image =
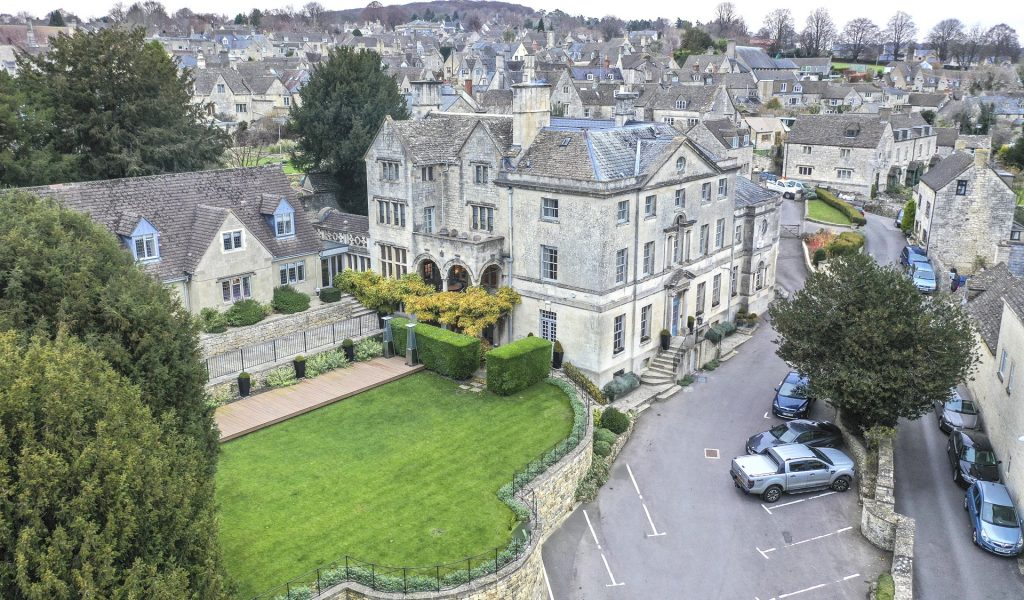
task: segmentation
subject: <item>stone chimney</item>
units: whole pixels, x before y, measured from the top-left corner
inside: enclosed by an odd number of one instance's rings
[[[411,81],[412,91],[412,119],[422,119],[429,113],[433,111],[440,111],[441,105],[441,82],[431,80]]]
[[[196,65],[199,70],[206,69],[207,67],[206,59],[204,54],[202,51],[198,51],[196,58]]]
[[[984,148],[978,148],[974,150],[974,160],[976,168],[987,168],[990,156],[990,149]]]
[[[512,86],[513,94],[512,110],[513,122],[513,145],[522,148],[527,148],[535,138],[541,129],[550,125],[550,85],[543,83],[520,83]]]
[[[523,73],[523,83],[531,83],[536,79],[535,56],[534,54],[528,54],[524,56]]]
[[[727,40],[726,53],[726,58],[734,59],[736,54],[736,41],[732,39]]]
[[[615,123],[617,127],[622,127],[630,120],[635,119],[635,101],[639,95],[637,92],[623,91],[617,91],[614,96],[615,100]]]
[[[889,121],[892,113],[892,108],[880,108],[878,114],[880,122],[884,123]]]
[[[966,151],[967,145],[965,140],[961,138],[957,138],[954,143],[954,151]]]

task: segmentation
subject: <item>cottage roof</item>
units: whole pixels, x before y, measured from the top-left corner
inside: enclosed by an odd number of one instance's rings
[[[677,101],[682,100],[686,103],[682,110],[704,112],[712,110],[720,86],[690,85],[676,85],[665,88],[652,88],[656,91],[647,98],[645,102],[636,104],[646,106],[653,109],[670,110],[675,110]]]
[[[959,134],[958,128],[954,127],[936,127],[935,131],[937,135],[937,147],[947,147],[952,148],[954,146]]]
[[[801,115],[797,117],[789,133],[788,143],[797,144],[866,148],[876,148],[888,124],[881,122],[877,115],[845,114],[840,115]],[[847,130],[854,130],[858,133],[852,137],[846,136]]]
[[[1003,311],[1003,301],[1005,300],[1019,317],[1024,319],[1024,284],[1010,272],[1005,263],[1000,263],[968,279],[968,296],[967,311],[974,321],[983,340],[993,353],[997,346]]]
[[[937,191],[943,188],[956,178],[963,173],[974,164],[974,156],[968,152],[958,151],[946,157],[933,167],[921,177],[921,182],[933,190]]]
[[[469,136],[478,124],[483,126],[495,140],[502,154],[509,154],[512,142],[512,118],[507,116],[482,116],[451,113],[430,113],[426,118],[419,120],[392,121],[391,126],[404,140],[409,149],[413,162],[423,164],[445,162],[458,160],[458,153]]]

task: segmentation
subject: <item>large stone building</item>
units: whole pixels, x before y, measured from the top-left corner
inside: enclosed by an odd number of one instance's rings
[[[844,114],[840,115],[802,115],[797,118],[790,131],[785,146],[783,174],[787,177],[818,185],[831,187],[841,191],[868,195],[874,185],[884,192],[888,182],[887,176],[891,165],[894,142],[892,126],[878,115]]]
[[[372,267],[390,277],[416,272],[439,289],[460,290],[471,285],[509,285],[521,294],[523,302],[491,337],[499,343],[532,333],[564,343],[566,357],[603,385],[619,371],[640,372],[658,351],[658,333],[663,327],[680,338],[686,334],[690,316],[698,330],[728,318],[740,308],[763,313],[772,295],[778,239],[778,197],[737,177],[740,165],[724,146],[720,152],[703,147],[668,123],[634,122],[633,94],[620,94],[615,122],[551,119],[547,84],[515,85],[512,115],[430,114],[417,121],[385,121],[366,154]],[[697,353],[691,350],[683,364],[696,367]]]

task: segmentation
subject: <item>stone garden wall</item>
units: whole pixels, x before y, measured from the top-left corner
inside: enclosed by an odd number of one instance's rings
[[[916,523],[913,518],[895,512],[893,447],[891,440],[884,440],[879,443],[878,454],[878,466],[875,487],[874,498],[863,498],[863,505],[861,527],[862,534],[876,547],[893,552],[892,574],[895,585],[897,600],[909,600],[913,598],[913,549]]]

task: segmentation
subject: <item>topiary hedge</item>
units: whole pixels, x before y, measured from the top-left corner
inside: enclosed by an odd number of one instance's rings
[[[417,322],[415,329],[417,340],[417,351],[420,361],[426,368],[442,375],[457,379],[468,379],[479,367],[479,350],[480,342],[477,338]],[[407,336],[406,329],[407,319],[396,317],[391,320],[396,354],[405,355]]]
[[[290,286],[281,286],[274,289],[272,304],[274,310],[280,313],[287,314],[292,314],[304,311],[308,309],[310,304],[310,296],[304,293],[299,292]]]
[[[340,289],[332,287],[325,287],[320,289],[319,298],[323,303],[332,303],[340,300],[342,293]]]
[[[865,239],[863,235],[857,232],[848,231],[842,233],[825,248],[830,257],[849,256],[860,252],[865,243]]]
[[[607,429],[616,434],[620,435],[626,431],[629,427],[630,421],[630,417],[626,414],[613,407],[609,407],[601,413],[601,423],[602,427]]]
[[[236,302],[225,312],[224,316],[227,324],[235,327],[250,326],[263,320],[267,314],[265,307],[255,300],[249,299]]]
[[[866,219],[857,209],[848,203],[838,198],[829,191],[822,188],[817,188],[816,192],[820,200],[844,214],[851,222],[857,225],[866,225]]]
[[[723,339],[736,331],[736,327],[734,323],[727,321],[711,326],[705,336],[706,339],[714,343],[718,343]]]
[[[612,444],[618,439],[618,435],[607,429],[599,427],[594,429],[594,442],[602,441]]]
[[[611,446],[608,442],[600,441],[596,441],[593,445],[593,453],[597,456],[602,458],[607,457],[611,454]]]
[[[611,381],[604,386],[602,390],[605,396],[611,401],[624,396],[634,389],[639,388],[640,382],[635,374],[631,372],[627,372],[622,375],[617,376]]]
[[[552,343],[540,337],[526,337],[487,352],[485,356],[487,368],[487,387],[489,391],[501,395],[509,395],[526,388],[546,378],[549,373],[552,350]]]

